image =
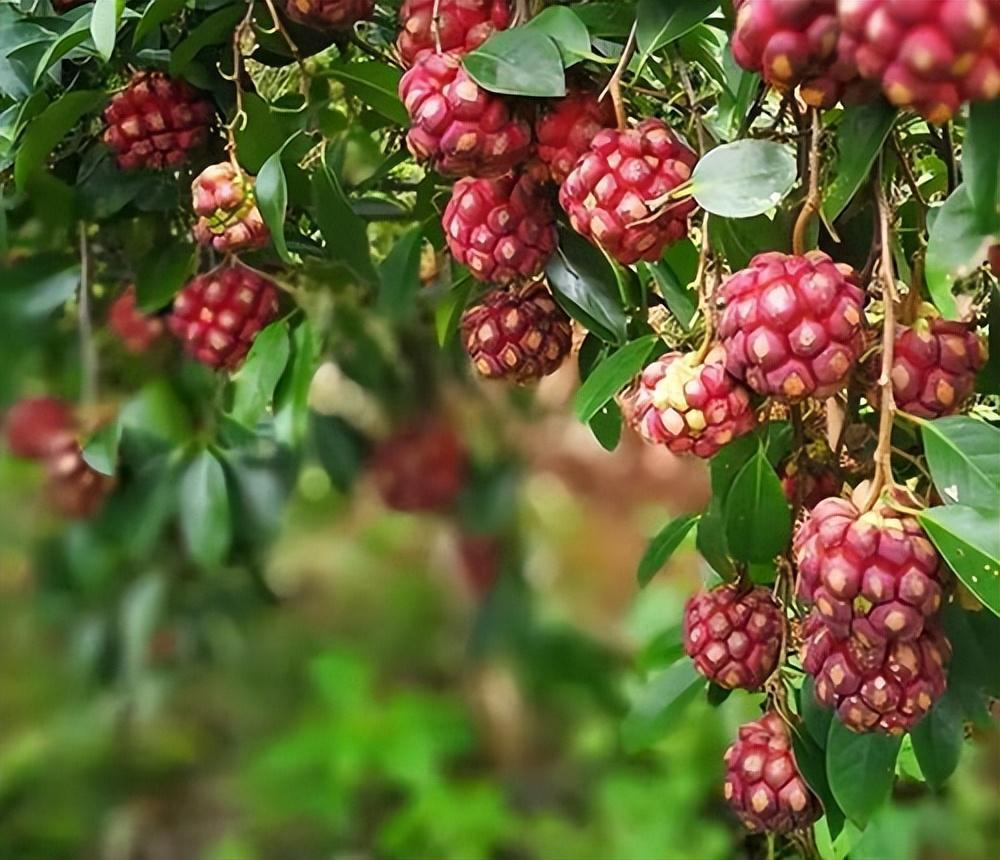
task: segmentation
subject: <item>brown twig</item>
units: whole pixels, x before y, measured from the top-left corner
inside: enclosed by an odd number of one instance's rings
[[[246,13],[233,32],[232,43],[232,51],[233,67],[232,76],[228,75],[219,68],[220,75],[234,84],[235,92],[235,105],[233,119],[225,125],[225,130],[227,139],[226,150],[233,167],[239,170],[239,166],[236,158],[236,146],[235,132],[246,128],[248,118],[244,108],[242,77],[244,67],[243,63],[242,40],[251,28],[254,6],[250,2]]]
[[[877,444],[874,456],[875,470],[869,495],[864,507],[864,512],[871,510],[883,489],[894,484],[891,462],[892,449],[891,436],[895,406],[891,374],[894,358],[896,286],[893,271],[890,237],[891,211],[882,182],[882,161],[881,156],[875,186],[881,247],[879,274],[882,285],[884,313],[881,370],[878,382],[880,402],[880,414]]]
[[[618,128],[624,131],[627,127],[627,118],[621,91],[621,83],[624,72],[627,67],[635,48],[637,27],[637,22],[633,22],[629,35],[620,58],[607,85],[598,97],[601,102],[609,93],[615,110]]]
[[[820,164],[820,147],[822,135],[822,126],[818,110],[810,107],[811,121],[811,136],[809,149],[808,170],[808,189],[807,196],[795,222],[793,232],[792,250],[795,255],[803,255],[806,250],[806,233],[813,217],[819,209],[821,198],[819,182]]]
[[[697,271],[695,281],[695,285],[698,296],[698,308],[704,320],[705,327],[702,342],[696,355],[696,363],[700,364],[708,354],[714,337],[714,317],[711,307],[711,295],[714,285],[709,285],[707,276],[709,251],[710,251],[708,226],[710,215],[706,212],[703,216],[701,222],[701,238]]]
[[[279,16],[272,0],[264,0],[275,28],[271,32],[278,32],[282,37],[299,68],[301,76],[300,90],[304,97],[308,92],[308,73],[300,51],[297,45],[291,37]]]
[[[697,100],[691,83],[686,64],[678,55],[677,59],[677,67],[692,116],[694,120],[699,147],[699,154],[703,156],[707,148],[706,137],[704,127],[696,106]]]

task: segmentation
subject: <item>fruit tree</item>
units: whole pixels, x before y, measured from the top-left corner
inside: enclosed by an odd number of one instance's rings
[[[762,713],[733,737],[718,793],[771,856],[842,858],[891,791],[902,749],[935,790],[950,778],[967,734],[989,725],[1000,635],[1000,8],[998,0],[92,0],[14,0],[0,8],[0,398],[9,453],[41,464],[40,485],[54,515],[82,523],[48,554],[70,565],[79,542],[117,542],[120,562],[155,555],[178,571],[257,563],[306,464],[318,462],[343,493],[366,472],[389,507],[453,520],[463,556],[478,560],[477,589],[493,588],[503,552],[517,546],[517,524],[503,514],[503,426],[489,448],[465,446],[454,403],[529,402],[536,382],[570,362],[579,370],[574,412],[608,451],[627,433],[707,464],[713,496],[704,512],[667,522],[650,543],[637,575],[644,587],[686,539],[703,555],[704,589],[690,599],[670,653],[639,692],[620,729],[629,750],[653,743],[695,696],[755,695]]]

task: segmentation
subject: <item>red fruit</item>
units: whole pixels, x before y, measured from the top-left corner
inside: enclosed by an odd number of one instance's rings
[[[996,244],[991,246],[988,252],[988,263],[994,274],[994,276],[1000,278],[1000,244]]]
[[[137,309],[135,287],[131,285],[110,305],[107,318],[108,326],[119,338],[127,351],[134,354],[145,353],[162,334],[164,329],[163,322],[160,317],[143,313]]]
[[[610,99],[598,100],[597,93],[590,91],[574,91],[553,103],[550,109],[540,115],[535,124],[536,156],[546,166],[552,181],[562,184],[579,160],[588,150],[596,134],[603,129],[614,127],[616,121],[614,109]]]
[[[835,264],[824,252],[810,251],[804,257],[769,251],[753,258],[747,268],[732,275],[722,286],[721,295],[726,304],[717,331],[726,351],[728,370],[759,393],[795,403],[807,397],[827,397],[845,386],[862,348],[862,304],[864,296],[853,270],[845,264]]]
[[[299,23],[319,29],[337,29],[350,27],[358,21],[369,18],[374,10],[375,0],[286,0],[285,8],[288,16]]]
[[[254,271],[237,263],[224,265],[192,279],[175,298],[168,325],[172,333],[184,342],[186,351],[197,360],[212,367],[234,370],[241,364],[258,332],[274,318],[278,311],[278,293],[273,283]]]
[[[467,52],[477,47],[495,31],[506,29],[512,20],[509,0],[438,0],[437,35],[435,39],[433,16],[435,0],[404,0],[398,15],[402,28],[397,40],[397,49],[405,67],[409,67],[428,52]]]
[[[756,690],[761,688],[777,666],[782,636],[783,619],[781,611],[766,588],[758,587],[747,588],[736,584],[725,584],[708,591],[701,591],[688,600],[684,614],[684,649],[702,675],[720,686],[730,689]]]
[[[8,447],[15,456],[34,459],[44,458],[48,453],[61,447],[66,440],[73,438],[75,422],[71,406],[60,399],[49,397],[36,397],[21,400],[11,406],[6,415],[4,427]]]
[[[802,599],[815,604],[815,613],[839,639],[852,634],[864,642],[875,645],[894,640],[911,640],[921,635],[927,620],[939,610],[947,572],[933,546],[915,518],[894,509],[881,499],[872,510],[863,515],[850,499],[827,498],[814,507],[796,531],[792,545],[798,570],[797,593]],[[902,495],[899,500],[913,506],[916,501]]]
[[[378,444],[371,455],[369,466],[373,481],[384,503],[391,508],[402,511],[432,511],[446,508],[454,502],[462,488],[466,473],[466,457],[460,441],[451,427],[442,423],[429,422],[413,425],[395,433]]]
[[[94,470],[85,462],[78,440],[71,434],[63,437],[59,446],[45,455],[45,463],[48,476],[47,496],[51,505],[62,514],[68,517],[79,519],[91,518],[97,513],[114,484],[113,479]]]
[[[977,374],[986,362],[986,344],[967,324],[946,320],[934,315],[920,317],[910,326],[897,326],[891,376],[896,407],[929,420],[958,412],[975,388]],[[872,356],[871,377],[876,381],[881,367],[881,353]],[[879,387],[873,384],[869,389],[869,400],[877,406],[880,399]]]
[[[60,14],[88,2],[88,0],[52,0],[52,4],[54,11]]]
[[[955,3],[936,0],[838,0],[838,11],[842,30],[856,41],[854,56],[861,76],[879,82],[886,97],[896,106],[914,110],[933,123],[943,123],[952,118],[964,101],[991,100],[1000,96],[1000,5],[994,0],[961,0]]]
[[[674,453],[691,453],[703,458],[709,458],[734,438],[750,432],[756,423],[748,391],[725,371],[725,355],[717,348],[710,353],[702,363],[697,363],[697,355],[674,352],[662,356],[644,369],[638,389],[630,403],[630,417],[641,435],[649,442],[665,444]]]
[[[511,380],[521,384],[537,380],[557,370],[571,349],[572,331],[569,318],[558,306],[542,282],[536,282],[507,290],[498,289],[487,294],[481,303],[470,308],[463,315],[461,326],[464,346],[478,372],[486,378]]]
[[[747,828],[755,832],[785,833],[808,827],[821,816],[820,801],[813,795],[798,768],[788,730],[783,720],[776,712],[769,711],[762,718],[740,727],[737,740],[729,747],[725,755],[726,769],[724,792],[729,804]]]
[[[454,257],[469,268],[473,276],[480,280],[504,284],[522,278],[531,278],[541,273],[557,242],[555,219],[548,197],[529,175],[509,174],[498,179],[463,178],[455,184],[451,198],[445,210],[442,224],[449,248]]]
[[[215,114],[213,106],[205,97],[183,80],[169,78],[161,72],[140,71],[134,74],[128,85],[112,97],[104,113],[106,124],[104,141],[115,155],[118,166],[124,170],[174,168],[186,162],[190,151],[204,144]]]
[[[688,195],[672,200],[665,199],[669,193],[688,180],[697,157],[677,135],[659,119],[646,119],[635,128],[627,130],[605,129],[595,135],[590,146],[561,186],[559,198],[575,230],[623,264],[629,265],[641,260],[654,261],[659,258],[665,246],[683,237],[687,230],[687,218],[696,205]]]
[[[470,175],[489,178],[502,175],[527,158],[530,146],[530,128],[522,119],[513,118],[505,100],[480,88],[461,66],[459,54],[425,54],[400,80],[399,93],[412,121],[407,136],[407,145],[417,161],[427,161],[441,174],[455,176]]]
[[[897,736],[912,728],[946,690],[945,667],[951,655],[950,643],[935,625],[928,625],[920,636],[912,640],[873,645],[854,637],[839,640],[818,616],[810,615],[805,624],[802,657],[803,668],[814,678],[815,697],[820,703],[835,710],[843,723],[855,732],[880,731]]]
[[[255,201],[254,179],[228,161],[211,165],[203,170],[192,184],[192,207],[198,218],[193,230],[195,239],[202,245],[209,246],[222,253],[265,247],[271,237]]]
[[[789,502],[794,504],[798,499],[801,484],[801,506],[808,511],[828,497],[838,495],[842,488],[842,482],[833,470],[821,465],[813,465],[804,469],[799,468],[790,460],[779,470],[783,491]]]
[[[803,81],[800,86],[800,93],[805,103],[816,108],[831,108],[839,101],[847,105],[856,105],[873,101],[879,97],[878,85],[861,77],[854,59],[856,42],[853,38],[841,30],[834,55],[824,67]]]

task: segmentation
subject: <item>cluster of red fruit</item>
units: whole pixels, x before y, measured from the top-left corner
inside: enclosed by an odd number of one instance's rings
[[[894,105],[917,112],[930,122],[942,123],[952,118],[964,101],[990,100],[1000,96],[1000,4],[993,0],[962,0],[956,3],[939,0],[735,0],[737,16],[732,41],[733,56],[742,67],[760,73],[767,83],[784,92],[799,86],[803,100],[816,107],[830,107],[839,100],[852,104],[871,100],[879,88]]]

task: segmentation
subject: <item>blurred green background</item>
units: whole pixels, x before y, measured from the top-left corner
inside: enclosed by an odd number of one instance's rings
[[[388,512],[364,482],[348,497],[337,493],[320,469],[306,466],[262,563],[195,572],[165,555],[128,568],[116,551],[116,531],[50,520],[37,496],[40,477],[34,465],[0,458],[4,518],[0,539],[0,857],[21,860],[96,858],[103,860],[319,860],[327,858],[404,858],[582,860],[719,860],[768,856],[766,841],[744,837],[721,798],[722,755],[739,724],[760,712],[756,696],[734,695],[717,707],[696,699],[648,752],[626,754],[619,728],[632,689],[667,656],[656,634],[674,627],[699,574],[693,550],[676,554],[670,569],[639,595],[633,573],[646,539],[668,515],[701,505],[705,479],[698,468],[665,459],[651,466],[631,443],[608,455],[561,417],[522,427],[518,489],[504,496],[519,535],[491,585],[468,575],[456,555],[454,525],[434,517]],[[913,758],[903,754],[895,802],[875,820],[850,855],[861,860],[997,857],[997,747],[995,736],[967,747],[959,772],[940,796],[904,778]]]

